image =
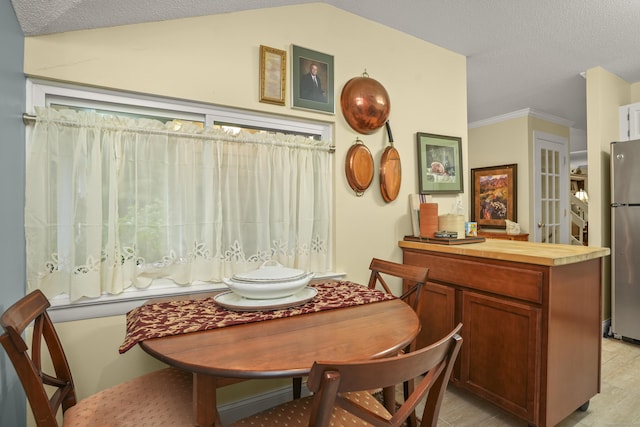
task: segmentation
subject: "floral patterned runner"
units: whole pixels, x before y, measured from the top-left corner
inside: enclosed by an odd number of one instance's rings
[[[119,349],[119,353],[124,353],[141,341],[152,338],[201,331],[234,325],[294,316],[309,313],[394,299],[393,295],[348,281],[330,281],[309,284],[319,292],[311,301],[295,307],[268,311],[233,311],[217,305],[212,297],[196,299],[187,299],[145,304],[128,312],[126,318],[126,335],[123,343]]]

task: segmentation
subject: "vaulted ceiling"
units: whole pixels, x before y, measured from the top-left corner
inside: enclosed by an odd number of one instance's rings
[[[640,81],[640,0],[392,0],[324,0],[325,3],[404,32],[466,56],[468,67],[468,119],[470,123],[528,108],[556,116],[574,123],[575,128],[586,129],[586,85],[581,73],[592,67],[600,66],[631,83]],[[18,20],[26,36],[223,13],[312,2],[307,0],[49,0],[11,0]]]

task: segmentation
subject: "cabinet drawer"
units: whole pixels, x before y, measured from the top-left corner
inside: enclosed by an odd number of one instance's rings
[[[542,303],[542,294],[543,272],[534,268],[529,269],[503,265],[487,260],[480,262],[454,258],[450,256],[441,256],[415,252],[404,249],[404,263],[414,265],[427,266],[429,270],[429,280],[440,282],[493,293],[536,303]]]

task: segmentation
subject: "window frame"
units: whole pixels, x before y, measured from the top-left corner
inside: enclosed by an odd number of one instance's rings
[[[124,113],[203,122],[209,128],[217,123],[230,123],[253,128],[317,136],[322,140],[332,140],[333,124],[329,123],[245,110],[192,101],[68,84],[28,78],[26,82],[26,102],[27,114],[35,114],[35,107],[48,107],[52,104],[59,104],[82,108],[107,109]],[[168,279],[156,279],[148,288],[140,289],[132,287],[117,295],[103,295],[98,298],[80,300],[72,303],[66,295],[58,296],[51,299],[50,315],[54,321],[69,321],[118,315],[124,314],[150,298],[208,292],[215,290],[226,289],[226,285],[219,283],[196,282],[188,287],[180,286]],[[25,148],[28,153],[33,126],[27,126],[25,134],[26,138]],[[317,273],[315,277],[338,278],[345,275],[330,273]],[[333,239],[328,246],[329,257],[332,266],[335,241]],[[334,231],[334,218],[331,214],[330,227]],[[333,212],[333,206],[329,206],[330,212]],[[329,201],[333,205],[333,195]]]

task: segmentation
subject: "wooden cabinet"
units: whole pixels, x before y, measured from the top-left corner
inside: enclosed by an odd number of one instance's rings
[[[479,237],[483,237],[493,239],[511,240],[522,241],[528,241],[529,233],[511,234],[507,234],[503,232],[488,232],[479,230],[477,234]]]
[[[494,402],[518,416],[531,422],[535,419],[535,399],[540,369],[536,359],[536,350],[540,344],[540,332],[541,310],[536,307],[472,292],[462,292],[462,323],[468,325],[465,335],[468,341],[467,350],[461,357],[460,383],[476,394]]]
[[[475,257],[452,252],[452,248],[440,248],[436,245],[411,243],[405,248],[401,241],[404,263],[429,266],[429,281],[424,288],[422,311],[419,315],[423,328],[418,338],[418,345],[427,345],[442,337],[459,322],[463,322],[463,346],[452,377],[452,382],[497,405],[535,426],[553,426],[590,400],[600,389],[601,305],[601,258],[559,265],[540,265],[504,260],[502,256]],[[505,242],[499,244],[536,245],[528,242]]]
[[[420,348],[435,342],[443,337],[442,331],[451,331],[457,323],[455,320],[455,289],[449,286],[445,286],[431,282],[427,282],[423,288],[423,301],[428,301],[428,309],[421,310],[418,314],[420,319],[421,325],[429,325],[432,327],[426,328],[422,328],[421,332],[416,341],[416,345]]]

